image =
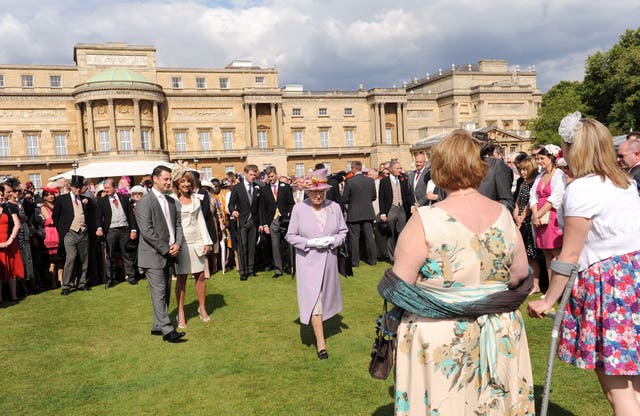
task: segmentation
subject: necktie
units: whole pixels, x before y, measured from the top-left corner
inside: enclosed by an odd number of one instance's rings
[[[116,208],[118,208],[118,202],[117,198],[113,197],[113,203]]]
[[[74,202],[77,207],[79,204],[78,198],[76,195],[74,198]]]
[[[273,184],[273,194],[275,199],[277,199],[277,184]]]

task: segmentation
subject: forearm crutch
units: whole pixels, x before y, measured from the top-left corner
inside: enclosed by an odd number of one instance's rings
[[[551,336],[550,348],[545,379],[544,390],[540,415],[546,416],[548,408],[551,386],[553,368],[555,356],[556,355],[560,328],[563,318],[565,308],[570,296],[578,274],[578,263],[573,263],[565,262],[553,259],[550,266],[552,270],[562,275],[570,277],[562,295],[558,308],[555,312],[551,311],[545,315],[553,319],[553,326]]]

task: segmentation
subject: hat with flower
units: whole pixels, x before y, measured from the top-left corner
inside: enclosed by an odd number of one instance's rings
[[[327,168],[323,168],[314,171],[305,176],[304,181],[304,189],[307,191],[326,191],[332,187],[327,182]]]

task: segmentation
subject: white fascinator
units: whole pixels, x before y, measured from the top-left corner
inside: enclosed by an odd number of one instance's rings
[[[563,118],[559,126],[558,131],[559,135],[563,138],[564,142],[571,143],[573,142],[573,136],[576,130],[580,129],[582,126],[581,120],[582,116],[580,112],[575,112],[568,115]]]
[[[557,158],[561,149],[559,146],[552,144],[548,144],[544,145],[544,147],[547,152]]]

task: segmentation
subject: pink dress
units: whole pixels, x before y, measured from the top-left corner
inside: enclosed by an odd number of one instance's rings
[[[556,249],[562,247],[563,232],[559,225],[556,208],[551,208],[549,223],[538,227],[534,227],[536,244],[537,248],[542,249]],[[539,181],[535,191],[538,199],[537,206],[538,211],[546,203],[548,198],[551,194],[551,181],[550,179],[544,187],[542,185],[542,181]]]

